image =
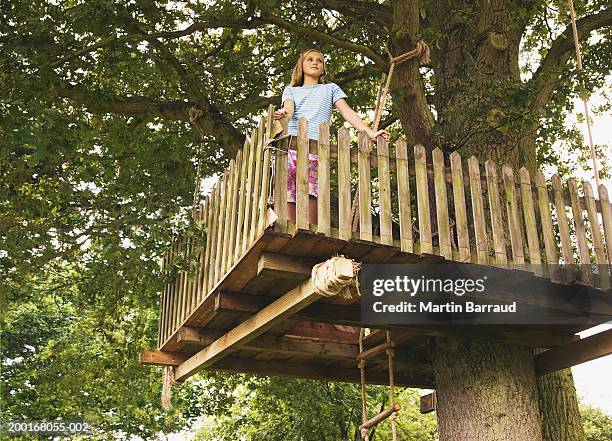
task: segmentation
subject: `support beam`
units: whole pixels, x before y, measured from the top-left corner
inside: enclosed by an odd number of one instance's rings
[[[262,335],[240,346],[240,350],[260,351],[273,355],[283,355],[314,356],[323,358],[353,360],[357,357],[359,347],[355,344],[344,344],[306,339],[295,336],[280,336]],[[207,347],[225,334],[222,330],[202,329],[184,327],[179,330],[178,340],[182,342],[199,344]]]
[[[178,366],[184,362],[189,358],[189,354],[174,352],[168,352],[153,350],[143,350],[139,356],[139,363],[146,365],[173,366]]]
[[[206,369],[208,370],[230,372],[259,374],[293,378],[299,378],[356,383],[360,383],[360,374],[358,369],[354,368],[345,369],[319,364],[300,364],[288,362],[265,361],[227,356]],[[398,372],[395,376],[395,385],[403,387],[434,388],[435,383],[432,375],[406,372]],[[367,370],[368,384],[388,385],[388,372],[384,370]]]
[[[566,345],[557,347],[538,354],[535,357],[536,375],[540,376],[596,359],[612,354],[612,328]]]
[[[252,340],[322,297],[315,290],[311,279],[308,279],[295,288],[272,303],[202,350],[178,367],[175,375],[177,381],[182,381],[201,370],[211,366],[245,343]],[[349,283],[355,276],[351,259],[339,258],[334,261],[333,268],[336,276]]]
[[[303,259],[298,258],[275,253],[262,253],[258,262],[258,275],[264,275],[279,279],[303,280],[311,275],[313,264],[306,263]]]

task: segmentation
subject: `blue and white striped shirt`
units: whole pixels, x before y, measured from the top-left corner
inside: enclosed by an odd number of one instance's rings
[[[321,122],[330,122],[334,104],[340,99],[348,97],[336,83],[327,83],[308,86],[286,87],[281,98],[283,103],[288,99],[293,101],[295,106],[294,112],[288,126],[288,133],[292,135],[297,135],[297,126],[299,117],[304,117],[308,120],[309,126],[309,139],[318,140],[318,129]]]

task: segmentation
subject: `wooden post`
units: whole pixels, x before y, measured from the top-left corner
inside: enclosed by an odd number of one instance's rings
[[[575,230],[576,237],[580,261],[580,281],[587,284],[592,284],[591,269],[591,263],[588,243],[586,237],[585,227],[583,217],[583,210],[578,193],[577,187],[575,182],[571,177],[568,181],[568,186],[570,197]]]
[[[426,157],[425,149],[422,145],[418,144],[414,146],[417,198],[417,203],[419,224],[420,242],[420,252],[424,253],[433,254],[430,212]]]
[[[432,153],[434,174],[434,179],[436,206],[437,219],[440,255],[452,261],[452,252],[448,208],[448,201],[446,183],[446,173],[444,163],[444,156],[442,150],[435,148]]]
[[[508,220],[513,264],[522,268],[524,268],[525,261],[524,258],[522,225],[520,221],[518,205],[515,192],[515,178],[513,170],[509,165],[505,164],[502,167],[502,173],[506,197],[507,218]]]
[[[287,217],[287,190],[288,156],[287,152],[289,145],[289,141],[288,139],[276,145],[274,167],[275,167],[274,198],[274,210],[278,217],[278,224],[284,231],[286,227]],[[283,118],[281,121],[283,128],[282,136],[287,135],[288,131],[288,122],[287,118]]]
[[[309,182],[308,178],[309,170],[309,128],[307,119],[303,117],[298,120],[297,151],[296,180],[296,229],[309,230]]]
[[[389,151],[387,142],[382,137],[378,137],[377,140],[378,179],[379,183],[380,231],[381,244],[393,246],[392,223],[391,200],[391,186],[389,162]]]
[[[469,260],[471,256],[470,249],[468,224],[464,185],[464,180],[460,153],[456,151],[450,155],[450,159],[452,176],[453,195],[455,210],[455,217],[457,232],[459,255],[459,261],[464,262]]]
[[[479,163],[477,157],[473,156],[468,159],[468,164],[470,180],[470,188],[474,226],[476,244],[477,262],[479,264],[487,265],[489,260],[488,251],[488,242],[486,232],[483,199],[482,194]]]
[[[529,252],[529,261],[532,266],[532,270],[536,275],[543,276],[541,265],[542,263],[538,236],[537,225],[535,214],[531,183],[529,171],[523,166],[519,171],[519,176],[521,192],[521,198],[527,236],[527,241]]]
[[[400,244],[402,252],[408,252],[412,253],[414,245],[412,231],[412,220],[411,199],[409,183],[409,171],[407,151],[407,146],[405,140],[401,139],[396,142],[396,162],[397,176],[398,198],[399,211],[400,233]]]
[[[338,194],[339,216],[339,239],[350,240],[352,232],[351,219],[351,205],[352,201],[351,192],[350,165],[350,146],[348,129],[341,127],[338,132]]]
[[[253,194],[255,161],[255,152],[258,140],[257,139],[258,133],[256,129],[253,129],[251,136],[251,141],[248,145],[248,152],[245,156],[247,167],[247,172],[245,194],[244,216],[244,220],[241,244],[242,247],[241,254],[244,254],[250,245],[250,230],[252,227],[251,222],[251,210],[254,209],[253,205],[254,201]]]
[[[248,154],[250,141],[247,139],[242,150],[239,153],[241,162],[240,171],[239,184],[238,188],[237,217],[235,231],[234,261],[236,261],[242,256],[243,242],[243,231],[245,220],[246,189],[247,183],[247,170],[249,158]]]
[[[606,259],[600,226],[597,214],[595,199],[591,185],[584,180],[582,184],[583,189],[585,204],[588,216],[592,242],[599,274],[599,287],[604,290],[609,289],[610,283]]]
[[[541,221],[542,232],[543,236],[546,256],[546,260],[548,265],[548,272],[553,281],[560,281],[561,275],[559,271],[559,254],[553,229],[553,225],[548,192],[544,176],[542,172],[535,173],[535,183],[538,193],[538,204]]]
[[[496,164],[491,160],[487,160],[485,164],[487,183],[487,189],[489,201],[493,238],[497,265],[503,267],[507,266],[506,246],[503,227],[499,193],[498,186],[498,180]]]
[[[260,200],[259,203],[259,212],[258,216],[259,220],[256,237],[257,236],[262,233],[266,227],[266,215],[268,207],[268,200],[271,187],[270,179],[271,167],[270,163],[271,159],[271,149],[264,149],[268,140],[271,139],[274,119],[274,106],[269,104],[266,122],[265,133],[262,140],[263,158],[262,171]]]
[[[371,204],[371,186],[370,163],[370,148],[369,146],[370,140],[365,132],[360,132],[358,138],[358,182],[359,204],[359,227],[361,240],[372,241],[372,227]]]
[[[261,116],[257,130],[257,142],[255,145],[255,163],[254,180],[252,204],[250,232],[249,239],[249,246],[253,243],[257,235],[259,223],[259,212],[260,196],[263,190],[262,185],[263,148],[265,129],[266,125],[265,118]]]
[[[228,170],[228,178],[226,186],[226,199],[227,199],[225,212],[223,244],[222,251],[222,259],[221,274],[224,276],[231,267],[230,260],[230,256],[233,251],[229,246],[231,239],[231,226],[233,222],[234,215],[236,214],[234,204],[235,196],[233,191],[234,187],[235,173],[235,161],[231,159]]]
[[[331,213],[331,204],[330,199],[331,195],[330,184],[330,128],[328,123],[321,123],[319,126],[318,141],[318,163],[317,167],[318,187],[317,210],[317,231],[327,236],[331,236],[331,223],[330,219]]]
[[[575,264],[575,259],[573,253],[569,229],[569,223],[566,212],[561,180],[559,176],[556,174],[551,177],[551,181],[554,193],[554,202],[557,220],[561,242],[561,246],[564,263],[567,265],[571,265]]]
[[[607,189],[602,183],[598,188],[604,230],[608,260],[608,264],[612,265],[612,206],[611,206]]]

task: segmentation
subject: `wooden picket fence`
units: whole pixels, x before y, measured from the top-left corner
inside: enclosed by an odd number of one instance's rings
[[[287,188],[287,142],[281,141],[266,149],[272,130],[273,106],[269,107],[267,116],[260,119],[259,124],[200,207],[197,216],[204,229],[203,238],[177,238],[163,258],[163,273],[174,274],[162,293],[159,334],[160,347],[182,324],[266,229],[274,225],[275,231],[290,233],[300,230],[310,230],[341,240],[357,239],[394,247],[408,253],[438,255],[454,261],[521,269],[564,283],[575,281],[605,289],[610,287],[609,266],[612,262],[612,209],[606,187],[600,184],[597,199],[589,182],[582,182],[580,188],[572,178],[565,185],[556,174],[547,182],[541,171],[531,176],[525,167],[516,172],[508,165],[498,166],[490,160],[481,165],[475,156],[464,161],[456,151],[446,158],[441,150],[435,148],[429,162],[424,147],[418,144],[411,149],[400,139],[392,147],[380,138],[375,149],[364,133],[359,134],[357,149],[352,149],[348,129],[338,130],[337,144],[331,144],[329,125],[320,124],[318,142],[308,140],[308,122],[302,118],[297,125],[296,221],[287,221],[287,191],[276,191]],[[318,154],[317,224],[309,224],[308,209],[309,201],[308,166],[309,152]],[[176,270],[175,264],[190,255],[197,263],[195,270]],[[352,230],[352,203],[355,190],[358,194],[358,231]]]

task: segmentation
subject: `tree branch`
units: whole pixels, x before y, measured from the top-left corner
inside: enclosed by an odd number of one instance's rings
[[[371,48],[367,46],[336,38],[317,30],[300,26],[295,23],[291,22],[280,17],[275,16],[265,9],[261,9],[262,20],[266,22],[287,30],[295,34],[307,36],[322,42],[357,53],[364,55],[374,62],[382,71],[388,70],[388,63],[381,55],[377,53]]]
[[[390,29],[393,21],[392,16],[392,11],[389,6],[380,4],[375,2],[359,1],[360,2],[345,0],[308,0],[312,3],[317,4],[327,9],[334,10],[344,15],[354,17],[362,20],[366,18],[379,25]]]
[[[572,55],[574,50],[574,44],[571,24],[555,40],[532,78],[528,83],[533,86],[533,94],[530,100],[530,108],[538,115],[551,99],[552,95],[559,84],[562,72],[568,61]],[[597,13],[580,18],[577,22],[578,37],[580,42],[586,40],[591,32],[598,29],[612,25],[612,8],[608,8]]]
[[[74,86],[65,86],[56,84],[55,89],[56,93],[60,97],[69,99],[85,106],[93,113],[113,113],[127,115],[150,115],[170,120],[183,121],[189,121],[188,110],[196,103],[178,100],[174,101],[158,101],[145,97],[130,97],[110,96],[100,92],[97,93]]]

